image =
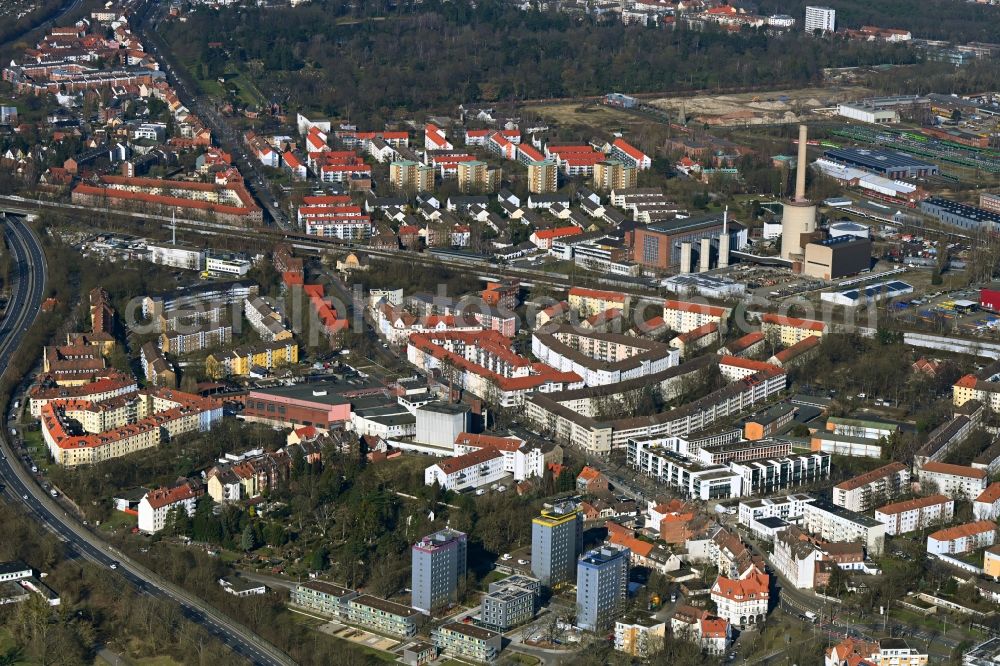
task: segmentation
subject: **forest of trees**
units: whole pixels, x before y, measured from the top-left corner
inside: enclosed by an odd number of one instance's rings
[[[699,32],[680,27],[671,31],[577,20],[563,13],[522,12],[498,0],[488,0],[475,4],[430,0],[411,13],[395,13],[380,20],[346,22],[328,2],[290,9],[198,10],[185,22],[165,27],[165,36],[176,52],[197,54],[192,73],[206,80],[244,70],[263,91],[298,108],[370,124],[432,109],[453,108],[456,104],[602,94],[614,90],[630,92],[707,89],[761,85],[774,86],[818,83],[825,67],[916,62],[917,54],[906,46],[817,40],[798,32],[778,37],[755,31],[732,34],[711,27]]]

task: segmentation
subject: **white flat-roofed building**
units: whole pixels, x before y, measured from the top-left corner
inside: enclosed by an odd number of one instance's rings
[[[248,259],[239,255],[230,253],[217,253],[207,252],[205,256],[205,271],[212,274],[242,277],[246,275],[252,266],[252,262]]]
[[[835,31],[835,27],[836,11],[832,8],[820,6],[806,6],[804,27],[805,33],[812,34],[818,30],[824,33],[831,33]]]
[[[751,526],[752,521],[759,520],[765,518],[776,517],[786,521],[793,521],[801,518],[804,512],[804,504],[815,501],[816,498],[806,493],[796,493],[791,495],[768,498],[746,500],[739,503],[738,510],[738,522],[746,526]]]
[[[153,263],[169,267],[197,271],[203,270],[205,258],[204,250],[187,245],[166,243],[161,244],[149,243],[147,249],[149,260]]]
[[[880,555],[883,551],[886,528],[884,524],[866,516],[839,507],[823,500],[818,500],[804,506],[802,529],[828,541],[859,542],[865,546],[870,556]]]
[[[954,512],[954,501],[943,495],[938,494],[899,502],[883,506],[875,510],[875,519],[882,523],[886,526],[886,534],[893,535],[902,534],[922,529],[937,523],[945,523],[952,519]]]

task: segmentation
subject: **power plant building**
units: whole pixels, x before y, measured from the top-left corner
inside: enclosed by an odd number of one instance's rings
[[[667,220],[629,231],[626,235],[626,243],[632,250],[632,261],[646,267],[667,271],[691,272],[682,268],[682,258],[686,255],[689,264],[691,251],[683,252],[682,244],[688,244],[696,248],[701,248],[701,241],[708,238],[712,245],[711,249],[717,251],[724,226],[729,237],[729,250],[741,250],[746,246],[748,236],[746,228],[730,219],[726,225],[722,215],[714,215],[705,217]]]
[[[803,266],[803,274],[815,278],[826,280],[832,280],[866,271],[871,268],[872,243],[870,239],[851,236],[839,236],[820,241],[808,243],[805,248]]]

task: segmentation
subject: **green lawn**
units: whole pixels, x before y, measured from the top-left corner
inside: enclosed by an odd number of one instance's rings
[[[22,430],[21,433],[28,453],[40,470],[48,470],[50,463],[46,447],[40,430]]]
[[[108,532],[120,530],[128,531],[137,526],[137,517],[120,511],[115,511],[101,524],[101,529]]]
[[[481,589],[488,590],[490,584],[498,581],[502,579],[507,577],[508,575],[495,570],[488,573],[483,579],[481,583]]]

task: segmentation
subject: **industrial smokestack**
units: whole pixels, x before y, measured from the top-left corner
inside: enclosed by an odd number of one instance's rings
[[[709,237],[701,238],[700,249],[700,272],[705,272],[710,270],[711,239],[710,237]]]
[[[727,268],[729,264],[730,240],[728,230],[728,204],[724,210],[722,233],[719,238],[719,245],[718,268]]]
[[[680,270],[680,274],[688,274],[691,272],[692,250],[692,244],[689,242],[683,242],[681,245]]]
[[[799,126],[798,152],[796,178],[796,184],[794,201],[805,201],[806,184],[807,136],[807,126],[803,124]]]

